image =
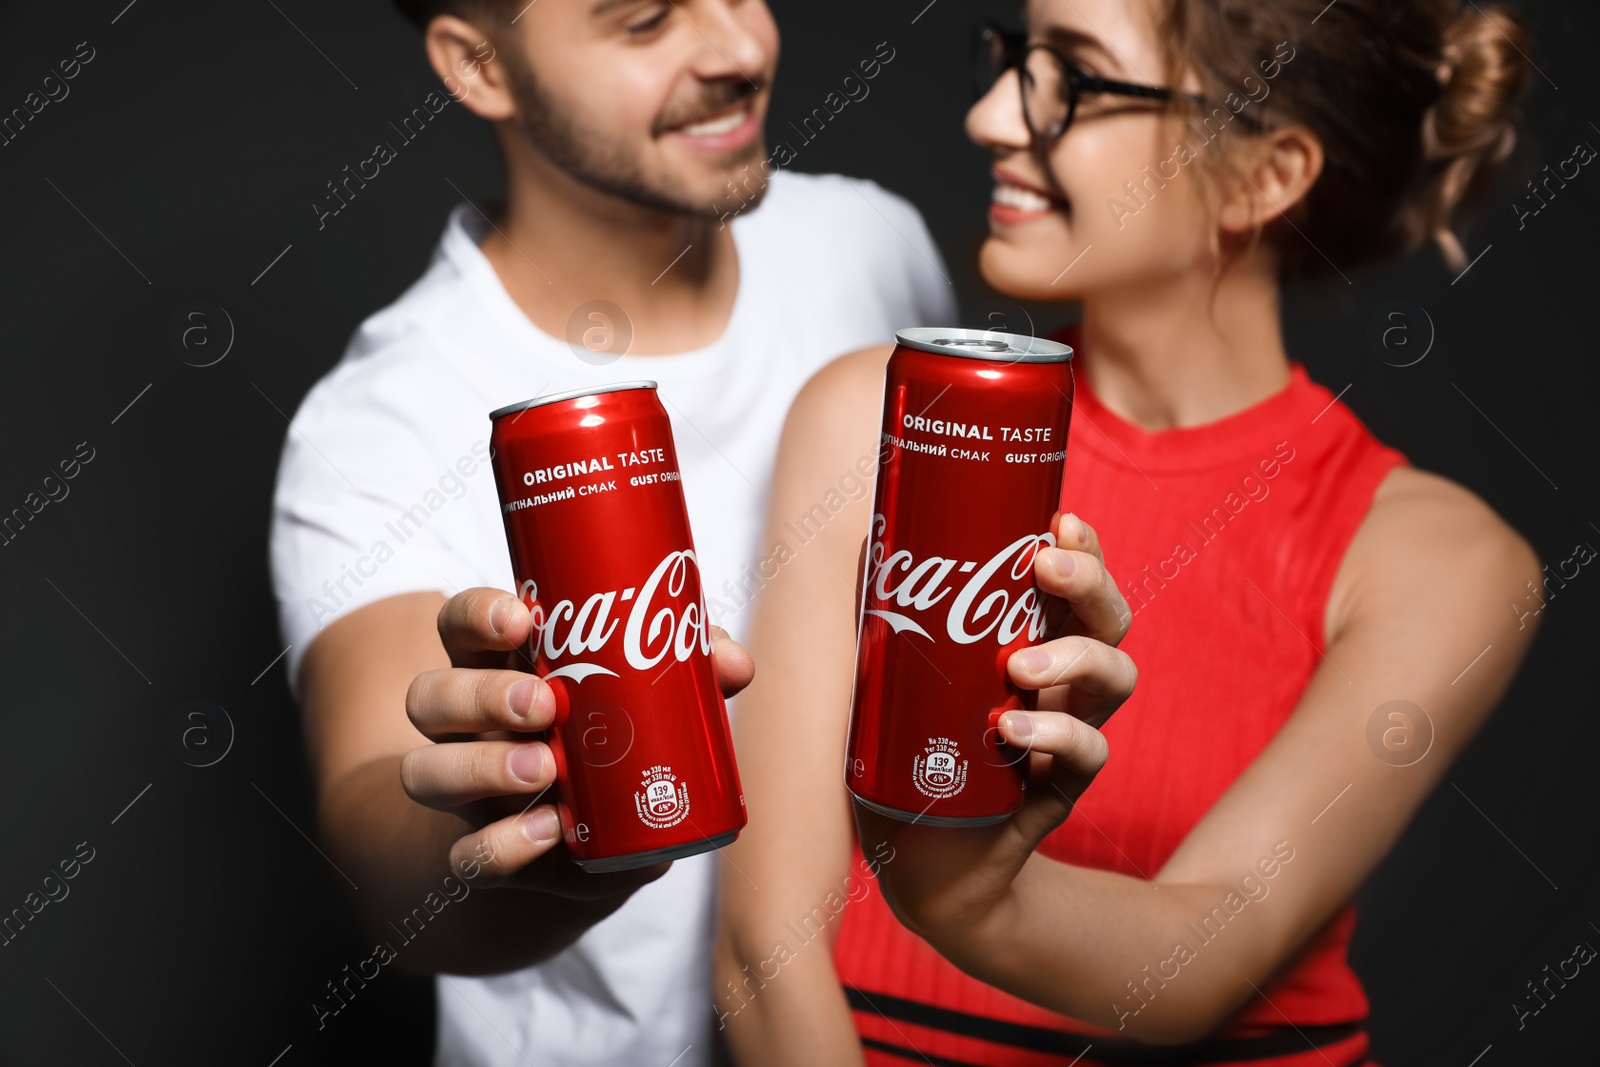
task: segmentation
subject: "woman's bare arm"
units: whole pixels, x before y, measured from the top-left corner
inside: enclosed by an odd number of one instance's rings
[[[1340,568],[1329,610],[1330,644],[1293,714],[1261,754],[1209,811],[1150,882],[1030,855],[1008,888],[980,911],[969,906],[973,885],[992,885],[994,862],[951,878],[951,853],[927,827],[893,838],[897,860],[879,875],[887,898],[905,923],[968,973],[1036,1004],[1158,1043],[1185,1042],[1208,1034],[1254,992],[1342,905],[1375,867],[1503,695],[1534,634],[1505,609],[1541,571],[1531,547],[1476,497],[1443,479],[1402,468],[1387,478]],[[1368,721],[1381,704],[1405,700],[1422,708],[1432,726],[1432,746],[1423,759],[1403,768],[1381,757],[1368,742]],[[1082,733],[1048,745],[1059,760],[1075,759],[1088,739]],[[1011,848],[1032,850],[1033,842],[1015,840]]]
[[[872,886],[850,863],[855,835],[842,770],[850,697],[855,635],[854,572],[869,523],[886,348],[847,355],[825,369],[798,395],[783,431],[763,545],[768,579],[756,597],[749,645],[759,676],[741,698],[734,719],[735,740],[750,822],[737,843],[723,850],[714,987],[715,1010],[740,1062],[765,1065],[860,1064],[862,1052],[830,955],[839,924],[838,903]]]
[[[876,455],[884,349],[839,360],[816,378],[795,402],[781,451],[769,536],[776,542],[804,528],[803,540],[764,591],[752,638],[763,669],[751,702],[740,709],[735,732],[750,799],[751,828],[725,858],[721,939],[717,951],[719,1009],[737,1052],[750,1063],[859,1063],[860,1046],[830,957],[845,903],[874,889],[869,873],[900,865],[891,842],[863,836],[862,869],[848,870],[852,836],[842,768],[855,640],[855,577],[868,524],[866,479]],[[1093,531],[1071,516],[1058,516],[1051,531],[1059,547],[1041,548],[1033,563],[1040,592],[1072,610],[1059,613],[1063,634],[1013,655],[1008,668],[1017,685],[1040,690],[1037,712],[1008,711],[998,722],[1003,737],[1024,749],[1081,731],[1088,735],[1131,694],[1137,674],[1132,660],[1117,649],[1132,614],[1108,576]],[[1036,752],[1029,763],[1037,784],[1004,833],[1041,837],[1062,820],[1103,759],[1103,745],[1094,757],[1058,764]]]

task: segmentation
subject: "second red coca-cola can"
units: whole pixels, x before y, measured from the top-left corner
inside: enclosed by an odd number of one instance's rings
[[[493,465],[517,588],[536,620],[525,667],[545,677],[557,697],[557,719],[544,737],[555,757],[557,804],[566,846],[578,866],[593,872],[623,870],[691,855],[730,843],[747,822],[726,713],[711,655],[712,641],[670,425],[653,382],[641,381],[540,397],[491,412]]]
[[[997,722],[1004,710],[1032,707],[1035,694],[1012,685],[1005,669],[1011,653],[1042,641],[1062,605],[1046,602],[1034,584],[1033,563],[1040,547],[1054,543],[1050,527],[1061,506],[1064,464],[1073,393],[1070,348],[1052,341],[993,331],[921,327],[900,331],[887,367],[874,512],[862,578],[856,667],[845,771],[847,787],[864,806],[898,819],[942,826],[981,826],[1003,821],[1020,807],[1025,797],[1027,753],[1001,741]]]

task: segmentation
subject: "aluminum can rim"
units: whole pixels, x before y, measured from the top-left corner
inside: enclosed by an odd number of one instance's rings
[[[1057,363],[1070,361],[1074,353],[1069,346],[1051,340],[993,330],[979,330],[955,327],[920,327],[898,330],[895,336],[898,343],[906,347],[935,354],[1008,363]]]
[[[587,387],[550,394],[546,394],[496,409],[489,414],[491,421],[533,408],[563,401],[581,398],[587,396],[637,389],[657,389],[657,382],[650,380],[636,380],[594,387]]]

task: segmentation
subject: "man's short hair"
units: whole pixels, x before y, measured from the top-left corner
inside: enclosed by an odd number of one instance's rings
[[[505,14],[510,5],[509,0],[394,0],[396,8],[410,21],[420,29],[425,28],[435,16],[449,14],[469,20],[480,19],[493,20]]]

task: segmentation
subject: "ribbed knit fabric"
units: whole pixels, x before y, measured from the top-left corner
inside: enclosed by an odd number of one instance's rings
[[[1077,350],[1075,407],[1068,437],[1064,502],[1100,532],[1107,564],[1136,615],[1123,647],[1139,666],[1138,689],[1105,726],[1112,757],[1070,817],[1039,848],[1043,854],[1066,863],[1149,877],[1288,719],[1325,648],[1324,614],[1333,577],[1380,481],[1406,457],[1375,440],[1352,412],[1293,361],[1288,387],[1246,409],[1206,425],[1149,433],[1107,410],[1089,387],[1084,369],[1090,359],[1074,326],[1061,337]],[[899,925],[876,888],[844,910],[834,954],[871,1065],[1003,1064],[1018,1067],[1144,1063],[1270,1064],[1279,1067],[1341,1067],[1365,1063],[1367,999],[1345,956],[1355,917],[1345,905],[1287,965],[1202,1046],[1176,1050],[1137,1045],[1121,1034],[1046,1011],[968,977]],[[1203,937],[1239,935],[1206,927],[1189,940],[1197,957],[1205,952]],[[1118,1003],[1131,1010],[1141,1001],[1125,988]]]

